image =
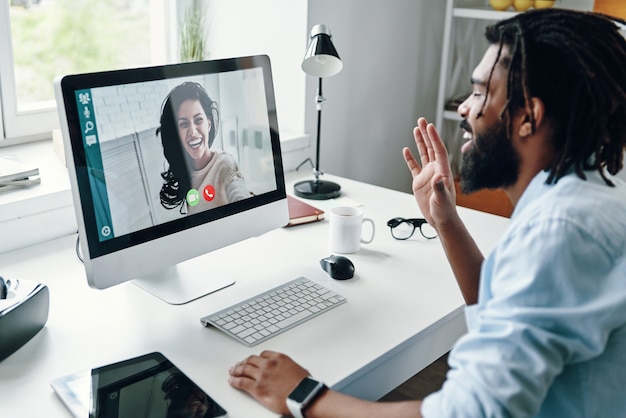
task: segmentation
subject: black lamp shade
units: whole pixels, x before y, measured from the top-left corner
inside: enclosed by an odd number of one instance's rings
[[[331,38],[330,30],[324,25],[319,24],[314,26],[311,31],[309,44],[302,64],[302,68],[305,73],[317,77],[327,77],[332,76],[341,71],[343,65],[333,44]]]

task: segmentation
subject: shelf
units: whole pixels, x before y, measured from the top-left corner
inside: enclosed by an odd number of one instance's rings
[[[493,9],[489,7],[474,7],[470,8],[453,8],[453,17],[476,19],[495,20],[500,20],[512,17],[518,14],[520,12],[512,11],[498,11]]]

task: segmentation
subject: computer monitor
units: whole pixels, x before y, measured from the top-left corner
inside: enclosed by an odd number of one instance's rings
[[[270,61],[266,55],[160,66],[64,76],[55,79],[55,88],[79,233],[80,247],[89,285],[100,290],[129,280],[171,304],[182,304],[233,284],[236,278],[213,273],[206,259],[209,252],[286,225],[289,220]]]

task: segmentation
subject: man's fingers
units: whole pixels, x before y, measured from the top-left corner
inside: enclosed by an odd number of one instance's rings
[[[420,159],[423,165],[428,164],[429,160],[428,154],[428,150],[424,141],[420,127],[416,126],[413,131],[415,142],[419,153]]]
[[[287,356],[281,353],[269,350],[265,350],[260,353],[259,357],[265,359],[279,359],[283,357],[288,358]]]
[[[433,151],[434,158],[441,163],[447,167],[448,156],[446,148],[437,130],[433,124],[429,124],[427,127],[428,135],[430,139],[430,143]]]
[[[426,153],[428,157],[428,162],[432,162],[436,160],[429,131],[428,127],[433,125],[428,123],[428,121],[423,117],[418,118],[418,126],[421,137],[426,148]],[[419,152],[422,154],[422,151]]]
[[[230,368],[229,371],[230,375],[234,377],[244,377],[256,380],[258,379],[261,372],[261,367],[266,360],[259,356],[251,355],[244,360],[239,362]]]
[[[245,363],[259,367],[266,361],[266,359],[263,355],[263,353],[260,354],[262,355],[251,355],[245,359]]]
[[[404,147],[406,148],[403,148],[403,155],[406,163],[413,177],[418,175],[421,171],[421,167],[412,154],[408,147]]]
[[[249,393],[252,391],[255,381],[248,378],[236,376],[231,375],[228,380],[228,382],[233,388],[241,390]]]
[[[247,363],[241,362],[233,366],[229,371],[230,375],[236,377],[246,377],[250,378],[255,379],[259,373],[259,367],[254,366]]]

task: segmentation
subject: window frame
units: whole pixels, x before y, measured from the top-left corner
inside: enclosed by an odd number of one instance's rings
[[[270,25],[264,20],[259,21],[258,15],[266,11],[272,15],[265,4],[247,4],[247,0],[229,0],[227,9],[224,2],[202,4],[209,17],[208,39],[233,39],[240,42],[240,29],[210,16],[222,15],[225,21],[241,21],[241,9],[249,10],[252,32],[259,31],[265,35],[265,41],[254,38],[251,48],[242,49],[240,44],[233,46],[229,45],[211,46],[210,60],[243,54],[266,53],[272,58],[273,77],[282,81],[274,83],[278,111],[280,116],[281,142],[286,146],[284,151],[303,151],[310,147],[310,138],[305,133],[305,91],[306,75],[299,70],[302,55],[308,42],[307,11],[308,0],[273,0],[274,7],[294,16],[284,25]],[[0,3],[0,148],[45,139],[51,139],[59,125],[56,105],[45,110],[17,112],[17,107],[10,23],[9,1]],[[177,37],[178,15],[182,9],[181,2],[171,2],[167,0],[150,0],[151,36],[151,57],[154,65],[167,64],[177,61],[178,52]]]
[[[9,145],[52,138],[52,131],[59,128],[59,121],[56,103],[53,98],[48,106],[43,106],[27,110],[18,110],[11,28],[10,9],[10,2],[1,0],[0,5],[0,146]],[[154,65],[171,62],[172,50],[171,41],[176,39],[172,30],[175,26],[175,8],[166,0],[150,0],[150,18],[153,24],[151,26],[159,28],[159,30],[151,30],[151,60]]]
[[[56,108],[51,108],[18,112],[14,69],[10,17],[9,13],[10,2],[0,2],[0,109],[2,113],[2,121],[0,125],[3,134],[2,139],[41,139],[49,136],[53,128],[58,126],[58,119]],[[45,134],[42,129],[49,131]]]

